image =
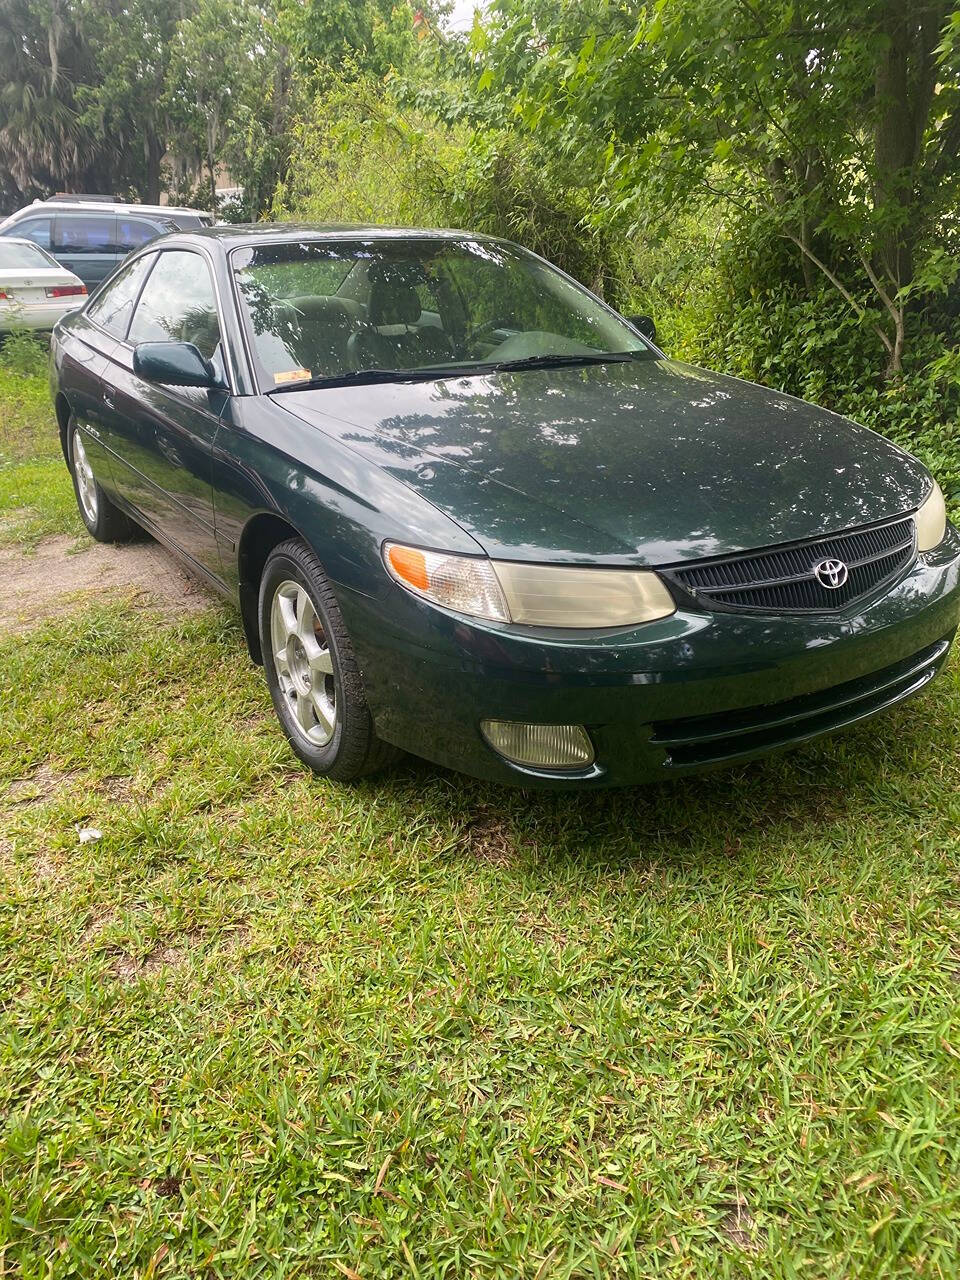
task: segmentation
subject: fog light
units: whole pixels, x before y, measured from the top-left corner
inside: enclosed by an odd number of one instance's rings
[[[546,769],[579,769],[587,767],[594,762],[594,750],[588,734],[581,725],[548,725],[496,720],[483,720],[480,727],[487,742],[507,760],[520,765]]]

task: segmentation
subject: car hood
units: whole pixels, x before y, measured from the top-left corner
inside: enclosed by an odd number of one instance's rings
[[[662,358],[600,366],[509,372],[434,381],[323,388],[277,395],[276,403],[382,466],[464,527],[491,556],[665,565],[800,540],[886,519],[919,506],[930,484],[923,465],[878,435],[839,416],[775,391]]]

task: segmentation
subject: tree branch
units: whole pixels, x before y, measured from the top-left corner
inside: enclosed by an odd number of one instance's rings
[[[787,231],[783,233],[784,237],[793,242],[826,277],[842,295],[861,320],[866,316],[866,311],[856,300],[835,274],[809,247],[803,244],[800,238],[791,232]],[[874,323],[873,327],[890,356],[894,356],[894,346],[889,337],[879,325]]]
[[[900,320],[900,312],[892,298],[882,284],[867,255],[858,251],[862,263],[874,289],[877,293],[896,325]]]

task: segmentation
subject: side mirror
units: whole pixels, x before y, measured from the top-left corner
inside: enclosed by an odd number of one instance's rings
[[[654,342],[658,341],[655,323],[651,317],[646,315],[630,315],[625,318],[645,337]]]
[[[222,385],[211,363],[203,358],[198,348],[191,342],[146,342],[138,344],[134,349],[133,362],[133,372],[148,381],[173,386],[190,386],[212,388]]]

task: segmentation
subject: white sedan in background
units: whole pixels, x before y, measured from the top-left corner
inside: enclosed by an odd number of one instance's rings
[[[17,238],[0,238],[0,334],[20,329],[50,330],[63,315],[81,306],[87,298],[87,288],[76,275],[59,264],[42,248],[30,240]]]

